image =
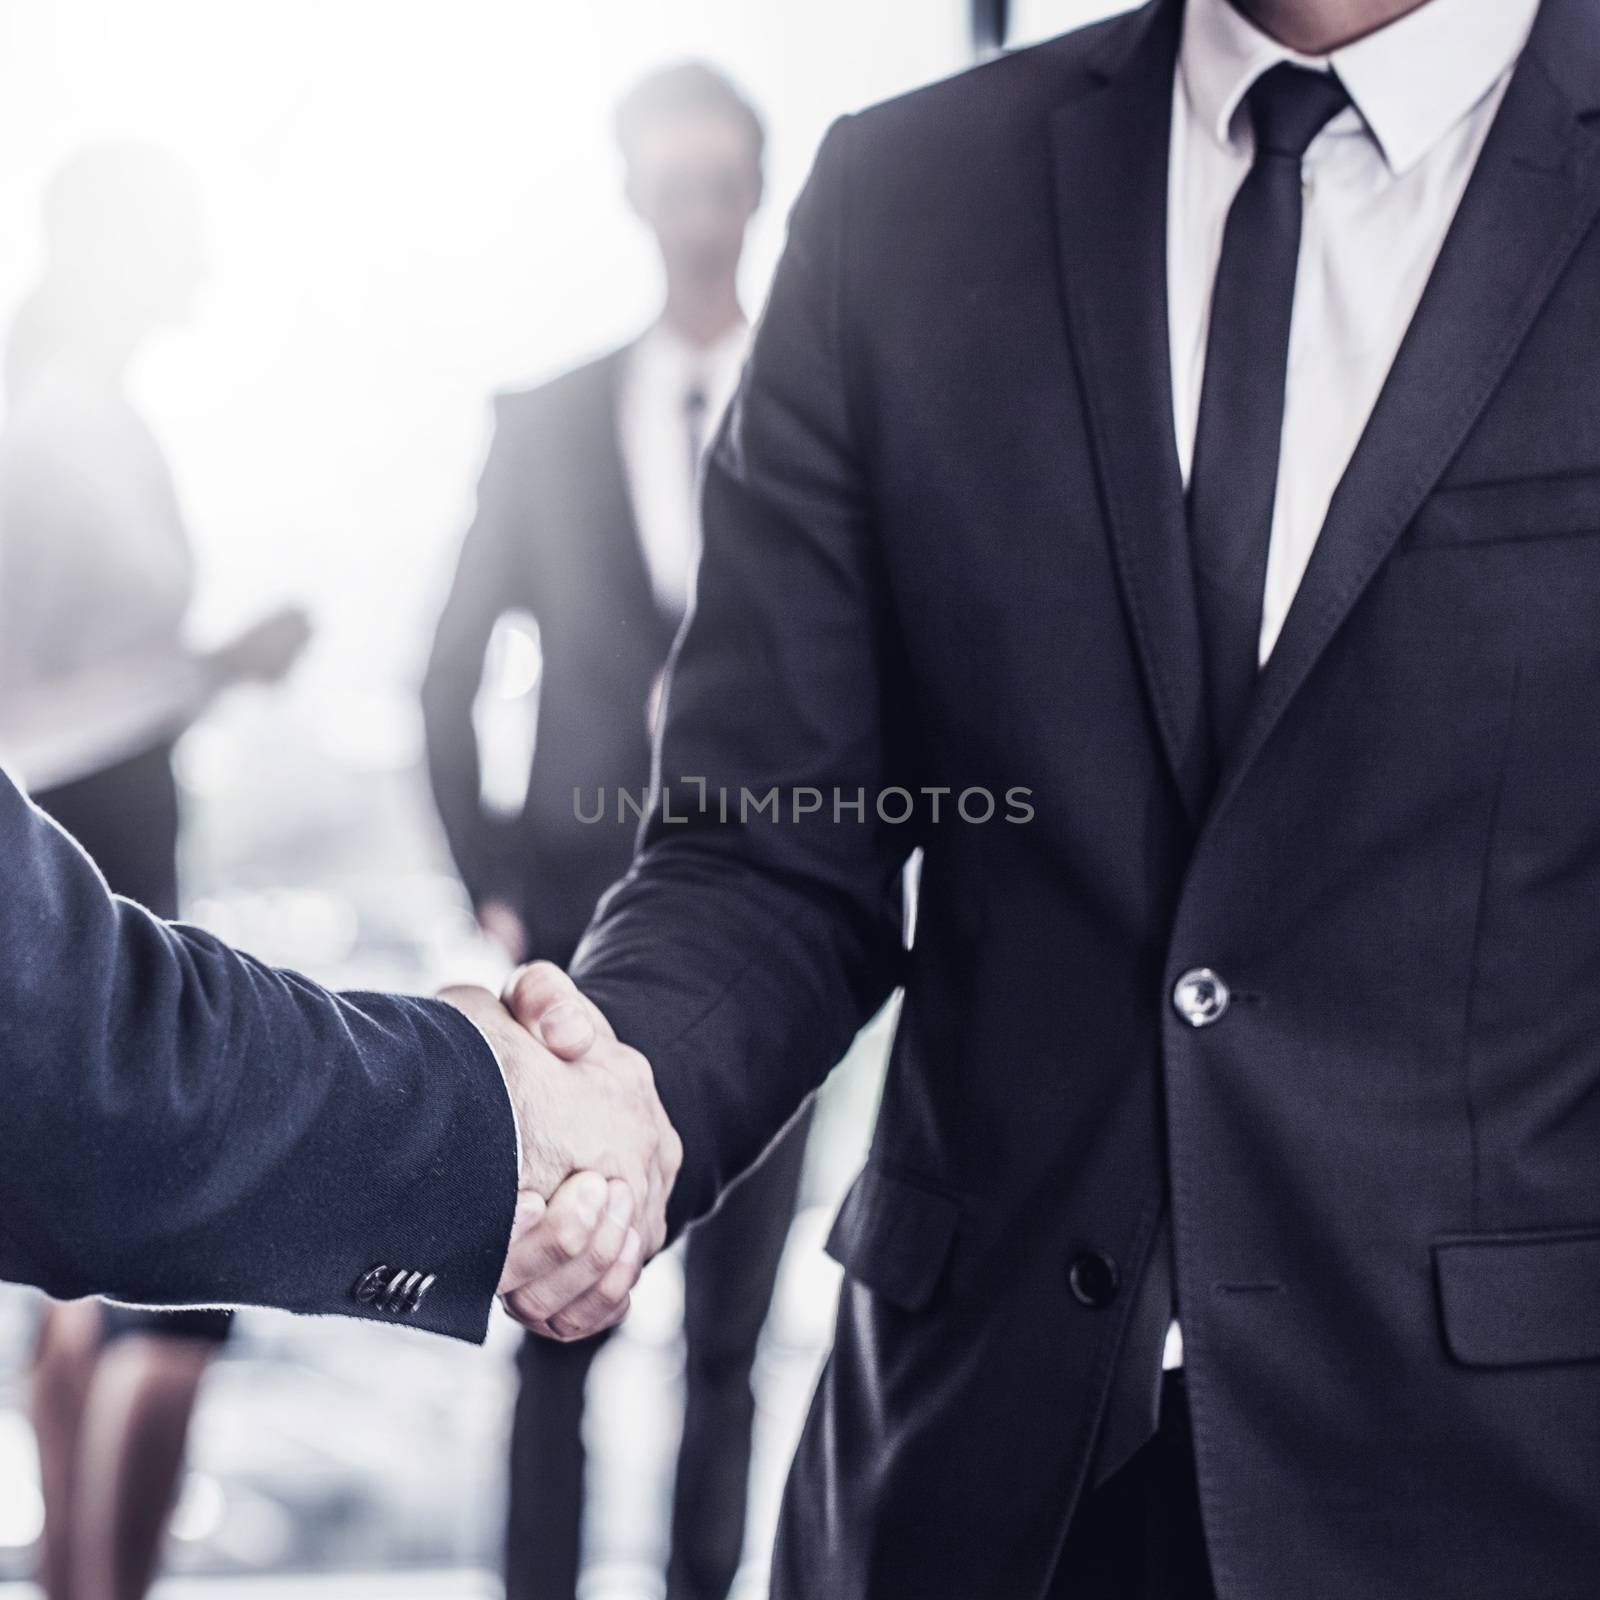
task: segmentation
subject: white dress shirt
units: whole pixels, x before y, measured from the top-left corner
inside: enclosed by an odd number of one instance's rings
[[[1226,0],[1187,0],[1174,93],[1168,197],[1168,302],[1176,437],[1186,485],[1193,460],[1211,304],[1229,209],[1253,162],[1253,137],[1244,96],[1259,77],[1282,62],[1337,72],[1353,103],[1310,144],[1304,164],[1304,217],[1291,331],[1281,455],[1263,604],[1260,659],[1265,662],[1279,636],[1331,504],[1412,319],[1538,11],[1539,0],[1430,0],[1394,23],[1322,58],[1303,57],[1262,33]],[[1175,1324],[1166,1343],[1165,1366],[1182,1364],[1181,1333]]]
[[[1306,155],[1304,220],[1291,334],[1282,451],[1264,597],[1260,659],[1271,654],[1330,505],[1409,326],[1539,7],[1539,0],[1430,0],[1396,22],[1322,58],[1302,57],[1261,32],[1226,0],[1188,0],[1176,79],[1169,176],[1168,289],[1176,434],[1186,483],[1193,455],[1211,303],[1228,210],[1252,163],[1254,144],[1244,95],[1260,76],[1283,61],[1337,73],[1354,102],[1314,140]]]
[[[191,552],[169,473],[156,441],[117,385],[98,374],[74,371],[65,361],[31,386],[0,434],[0,759],[20,785],[36,793],[93,774],[174,738],[198,716],[216,689],[206,664],[187,649],[182,634],[193,588]]]
[[[701,453],[710,442],[737,385],[749,338],[748,326],[741,322],[708,347],[695,346],[663,320],[652,326],[627,353],[617,401],[619,440],[640,542],[658,604],[670,615],[682,614],[688,602],[700,547],[693,435]],[[702,397],[698,418],[691,418],[690,395]]]

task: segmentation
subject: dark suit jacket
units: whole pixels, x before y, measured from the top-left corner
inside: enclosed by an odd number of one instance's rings
[[[519,909],[529,930],[531,955],[566,962],[601,893],[629,864],[651,762],[646,716],[652,685],[668,654],[676,622],[657,608],[638,537],[617,435],[615,394],[626,350],[614,353],[533,390],[498,397],[493,440],[479,487],[478,506],[438,628],[423,692],[430,772],[437,803],[458,868],[474,903],[501,896]],[[530,611],[539,622],[543,660],[535,757],[523,812],[510,821],[486,815],[479,798],[479,753],[470,715],[492,629],[503,614]],[[593,818],[603,796],[604,820],[580,821],[575,790],[584,816]],[[631,795],[635,809],[619,808],[618,791]]]
[[[470,1021],[444,1003],[367,994],[334,995],[293,973],[270,969],[197,930],[164,923],[129,901],[112,898],[88,857],[0,774],[0,1088],[5,1106],[0,1154],[0,1276],[66,1298],[96,1294],[145,1305],[259,1306],[384,1320],[481,1341],[509,1240],[517,1183],[517,1133],[494,1055]],[[404,1297],[416,1274],[436,1278],[417,1303]],[[380,1263],[390,1271],[358,1297],[357,1286]]]
[[[907,992],[870,1160],[833,1233],[848,1275],[837,1339],[792,1476],[774,1578],[779,1600],[1028,1600],[1042,1592],[1076,1498],[1154,1224],[1169,1193],[1202,1497],[1219,1593],[1231,1600],[1553,1600],[1593,1593],[1600,1566],[1600,215],[1600,16],[1590,0],[1547,0],[1410,334],[1343,485],[1227,771],[1208,784],[1199,645],[1170,405],[1164,278],[1167,143],[1179,5],[1160,3],[865,113],[830,134],[798,211],[737,406],[708,476],[699,603],[674,664],[661,773],[729,788],[1031,787],[1032,822],[873,824],[821,813],[656,821],[579,955],[578,979],[653,1064],[688,1153],[674,1214],[689,1219],[765,1144],[897,981]],[[1169,1002],[1180,973],[1206,965],[1232,986],[1233,1005],[1212,1027],[1191,1028]],[[915,949],[902,954],[895,905],[902,858],[926,849]]]

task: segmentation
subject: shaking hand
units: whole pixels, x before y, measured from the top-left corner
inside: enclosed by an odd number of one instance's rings
[[[641,1054],[620,1043],[597,1008],[587,1001],[559,968],[538,962],[513,974],[502,1005],[482,989],[458,986],[440,995],[468,1015],[488,1039],[505,1076],[521,1138],[521,1167],[516,1222],[500,1291],[509,1312],[530,1330],[560,1339],[581,1338],[619,1321],[642,1266],[665,1242],[667,1199],[682,1161],[681,1143],[661,1107],[648,1063]]]

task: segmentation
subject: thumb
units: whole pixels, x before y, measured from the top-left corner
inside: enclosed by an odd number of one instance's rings
[[[502,998],[507,1010],[554,1054],[567,1062],[579,1059],[597,1042],[596,1014],[565,972],[550,962],[536,962],[518,969],[509,979]]]

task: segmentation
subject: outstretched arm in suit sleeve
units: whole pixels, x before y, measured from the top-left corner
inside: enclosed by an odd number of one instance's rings
[[[270,969],[197,930],[169,925],[112,895],[81,850],[0,776],[0,1276],[67,1297],[94,1293],[149,1305],[266,1305],[293,1311],[379,1317],[463,1338],[482,1338],[510,1241],[519,1180],[516,1124],[496,1056],[468,1018],[442,1002],[373,995],[335,995],[292,973]],[[434,1278],[414,1310],[387,1290],[402,1270],[401,1290]],[[381,1287],[368,1276],[380,1264],[389,1268]]]
[[[830,133],[799,205],[738,397],[709,464],[703,503],[704,546],[695,611],[672,668],[660,757],[661,793],[631,873],[604,901],[572,972],[624,1041],[647,1055],[686,1153],[670,1211],[676,1227],[709,1210],[718,1192],[756,1159],[892,989],[901,962],[900,881],[915,829],[879,820],[876,796],[903,781],[908,762],[886,715],[903,683],[841,356],[848,334],[840,265],[845,198],[844,123]],[[775,791],[780,816],[755,808]]]

